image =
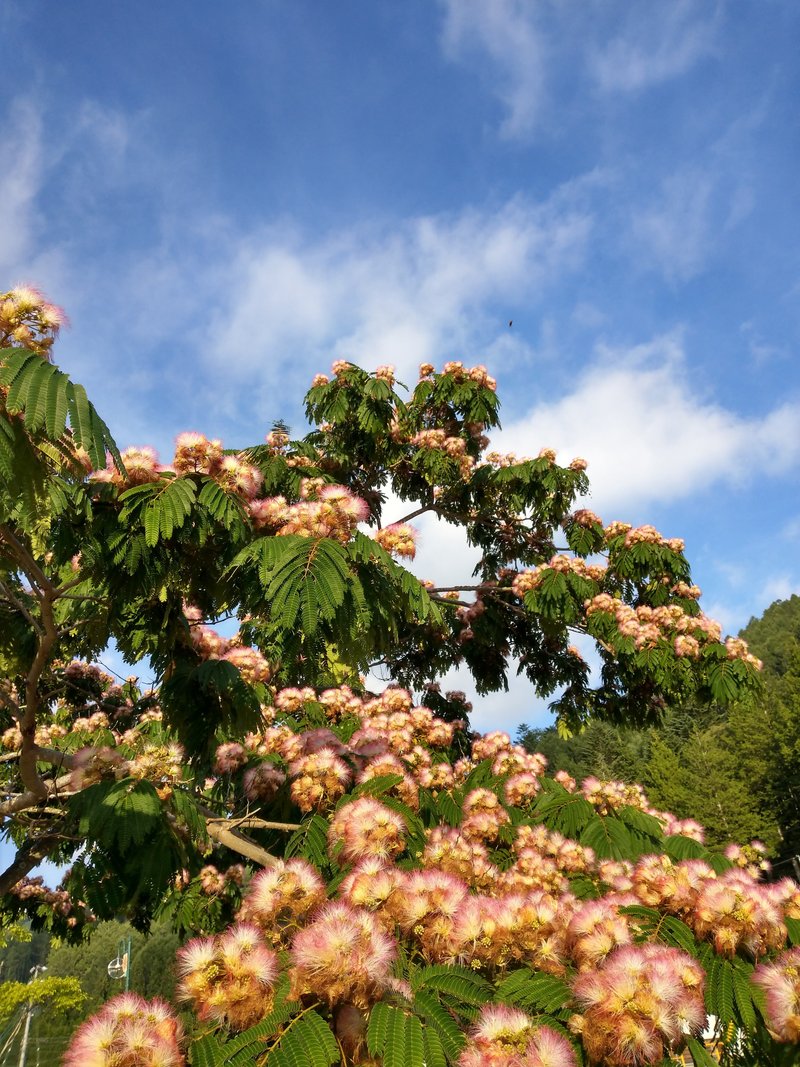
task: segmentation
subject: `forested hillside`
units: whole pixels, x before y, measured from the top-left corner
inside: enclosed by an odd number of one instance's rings
[[[572,739],[560,738],[555,728],[540,729],[520,728],[520,739],[530,751],[540,751],[548,757],[551,773],[562,769],[580,781],[589,776],[643,783],[653,804],[671,810],[678,816],[695,818],[705,826],[710,845],[761,839],[784,874],[791,858],[800,852],[800,595],[772,603],[760,619],[753,619],[740,634],[764,664],[762,690],[754,699],[727,709],[687,707],[668,713],[661,727],[638,731],[596,722]]]

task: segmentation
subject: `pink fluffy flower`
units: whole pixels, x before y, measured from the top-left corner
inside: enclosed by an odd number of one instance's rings
[[[176,472],[180,474],[189,473],[211,473],[222,460],[223,453],[222,442],[216,439],[210,440],[202,434],[194,431],[188,431],[179,434],[176,440],[176,445],[173,466]]]
[[[177,991],[179,999],[192,1002],[200,1020],[210,1020],[239,1031],[253,1025],[269,1012],[273,1001],[272,992],[279,973],[278,955],[267,946],[259,929],[253,924],[239,923],[217,937],[193,939],[177,953],[177,971],[180,980]]]
[[[482,1008],[467,1045],[457,1061],[459,1067],[576,1067],[577,1061],[570,1042],[551,1028],[546,1026],[537,1027],[531,1018],[519,1009],[503,1004],[492,1004]]]
[[[295,936],[290,952],[292,964],[292,995],[296,997],[311,993],[330,1005],[347,1001],[359,1008],[366,1008],[379,999],[390,983],[391,967],[397,955],[397,943],[380,925],[371,913],[340,901],[326,905],[315,920]]]
[[[387,527],[377,530],[373,536],[375,541],[389,553],[411,559],[415,558],[416,550],[416,532],[410,525],[403,523],[396,523]]]
[[[63,1067],[183,1067],[186,1062],[181,1050],[183,1035],[181,1025],[169,1005],[158,998],[151,1001],[132,993],[124,993],[109,1001],[77,1030],[64,1056]]]
[[[124,450],[121,454],[127,477],[127,484],[132,486],[157,481],[159,476],[158,469],[158,457],[156,451],[151,446],[140,447],[130,447]]]
[[[324,882],[314,867],[303,859],[293,859],[286,861],[278,860],[272,866],[257,873],[251,881],[238,915],[238,920],[254,923],[262,929],[270,940],[277,944],[307,920],[310,914],[324,902],[326,898]]]
[[[243,774],[243,790],[248,799],[252,801],[272,799],[286,780],[286,775],[272,764],[265,762],[249,768]]]
[[[330,849],[334,849],[339,845],[341,858],[346,861],[357,862],[367,857],[376,857],[387,860],[392,859],[404,851],[406,847],[405,836],[406,826],[405,819],[399,814],[373,798],[364,796],[341,806],[332,820],[328,836]]]
[[[699,1034],[707,1020],[703,996],[704,972],[698,963],[681,950],[653,944],[623,946],[612,952],[598,968],[584,972],[574,981],[573,992],[584,1013],[573,1020],[573,1027],[579,1031],[590,1060],[612,1067],[658,1064],[671,1052],[680,1050],[687,1034]]]
[[[247,757],[244,747],[239,742],[229,742],[219,745],[215,753],[214,770],[216,774],[228,774],[233,773],[246,763]]]
[[[752,979],[765,993],[767,1021],[771,1032],[780,1042],[800,1042],[800,947],[795,947],[783,953],[770,963],[758,965]]]

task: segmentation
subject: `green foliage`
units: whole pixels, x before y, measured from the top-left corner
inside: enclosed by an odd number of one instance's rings
[[[433,828],[464,826],[466,797],[477,788],[492,792],[504,818],[486,831],[487,878],[499,886],[513,866],[519,827],[544,828],[591,849],[596,858],[629,861],[663,851],[675,858],[702,857],[723,870],[727,862],[686,837],[663,838],[661,822],[632,803],[596,805],[548,778],[510,805],[492,756],[469,764],[471,736],[463,726],[464,698],[436,692],[433,682],[453,669],[468,669],[480,694],[503,690],[516,669],[552,701],[568,743],[553,733],[525,733],[526,745],[547,747],[553,773],[562,757],[573,775],[645,780],[654,801],[707,821],[722,806],[710,840],[776,828],[765,803],[736,802],[730,782],[740,773],[765,781],[764,744],[743,745],[741,770],[730,755],[759,715],[752,664],[697,630],[698,656],[677,654],[670,626],[643,643],[621,629],[610,602],[635,610],[669,606],[690,630],[698,606],[676,584],[689,581],[689,564],[674,544],[649,534],[638,541],[572,514],[589,485],[582,470],[558,466],[550,456],[511,462],[487,457],[482,431],[498,424],[498,399],[484,372],[453,366],[400,395],[389,375],[342,364],[307,394],[307,412],[315,427],[304,439],[228,452],[201,440],[197,461],[125,471],[110,435],[79,385],[37,355],[12,350],[0,365],[0,722],[11,751],[1,764],[10,840],[48,847],[58,861],[73,859],[65,898],[29,883],[6,907],[31,914],[34,925],[58,920],[77,937],[80,919],[124,914],[143,931],[159,913],[184,932],[215,932],[233,919],[255,865],[271,866],[277,857],[306,859],[324,879],[329,898],[344,895],[350,852],[329,847],[330,822],[354,799],[370,797],[403,819],[404,831],[383,825],[398,878],[419,867]],[[356,1059],[360,1019],[367,1053],[386,1067],[444,1067],[457,1061],[484,1006],[501,1001],[560,1031],[578,1008],[570,988],[577,969],[564,948],[558,976],[528,967],[534,956],[491,955],[489,934],[453,957],[430,951],[418,929],[395,931],[396,968],[350,1002],[329,1003],[328,990],[302,991],[301,967],[288,979],[294,920],[289,907],[272,932],[282,976],[263,1020],[240,1034],[199,1023],[189,1052],[194,1067],[333,1067]],[[721,959],[684,922],[662,909],[628,908],[636,938],[688,951],[708,973],[707,1003],[720,1022],[759,1035],[763,1015],[745,958]],[[478,555],[474,578],[456,589],[426,587],[388,551],[397,527],[378,530],[389,498],[408,502],[406,521],[425,511],[457,526]],[[428,699],[446,722],[392,710],[371,720],[361,674],[374,667]],[[781,759],[793,768],[794,658],[784,642],[779,653]],[[578,865],[552,878],[580,898],[602,899],[608,875],[576,851]],[[153,677],[152,693],[131,679],[121,686],[87,662],[112,641],[125,660]],[[108,996],[101,960],[53,949],[53,968],[85,968],[87,997]],[[596,678],[570,645],[574,629],[596,640],[601,666]],[[434,779],[439,759],[447,763],[442,784],[407,793],[422,768]],[[116,465],[88,478],[80,449],[100,469],[110,452]],[[143,944],[135,944],[134,980],[144,991]],[[694,715],[708,701],[735,705],[733,712]],[[563,530],[572,554],[549,567],[561,538]],[[240,624],[235,639],[208,629],[231,620]],[[366,772],[376,753],[393,756],[372,778]],[[585,559],[604,551],[607,571],[587,568]],[[344,1008],[354,1011],[355,1040],[341,1025]],[[110,951],[107,928],[98,928],[95,943]],[[163,939],[156,969],[167,971]],[[340,686],[331,704],[319,691]],[[411,553],[410,538],[391,551]]]
[[[121,459],[108,428],[89,401],[84,388],[72,382],[67,375],[37,354],[21,349],[4,349],[0,371],[0,385],[9,387],[4,407],[9,415],[21,414],[26,428],[32,436],[43,432],[52,440],[61,439],[69,425],[74,444],[86,451],[96,467],[105,466],[106,451],[110,452],[121,467]]]
[[[372,1055],[380,1057],[384,1067],[426,1067],[426,1048],[423,1028],[419,1018],[399,1007],[385,1002],[380,1002],[371,1009],[367,1035],[367,1048]]]
[[[570,988],[563,980],[552,975],[534,971],[528,968],[521,968],[513,971],[498,984],[497,991],[498,1000],[515,1005],[532,1014],[541,1013],[552,1015],[567,1005],[571,998]]]
[[[63,977],[45,976],[36,978],[26,983],[7,981],[0,983],[0,1024],[9,1019],[20,1006],[28,1004],[46,1007],[48,1011],[58,1015],[71,1013],[83,1006],[87,998],[77,978],[73,977]]]

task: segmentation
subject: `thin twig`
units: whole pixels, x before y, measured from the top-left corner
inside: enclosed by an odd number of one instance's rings
[[[18,610],[40,636],[42,631],[39,623],[31,614],[26,605],[16,596],[11,588],[4,582],[0,579],[0,590],[5,598]]]

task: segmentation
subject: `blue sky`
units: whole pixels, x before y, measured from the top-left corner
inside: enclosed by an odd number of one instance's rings
[[[302,429],[301,400],[311,376],[342,356],[370,366],[392,361],[408,381],[420,360],[485,362],[498,379],[505,427],[494,442],[524,454],[555,446],[562,461],[585,455],[595,490],[586,504],[608,519],[655,523],[667,536],[685,536],[706,611],[734,632],[776,598],[800,591],[800,372],[800,215],[796,189],[800,158],[800,6],[793,0],[711,0],[632,3],[614,0],[246,0],[123,4],[0,0],[4,71],[0,93],[0,284],[33,281],[67,310],[72,324],[56,348],[56,360],[87,387],[121,445],[155,443],[167,459],[175,432],[192,427],[241,446],[259,441],[276,417]],[[434,522],[422,526],[421,575],[453,580],[465,573],[467,552]],[[547,720],[524,686],[482,704],[478,726]]]

